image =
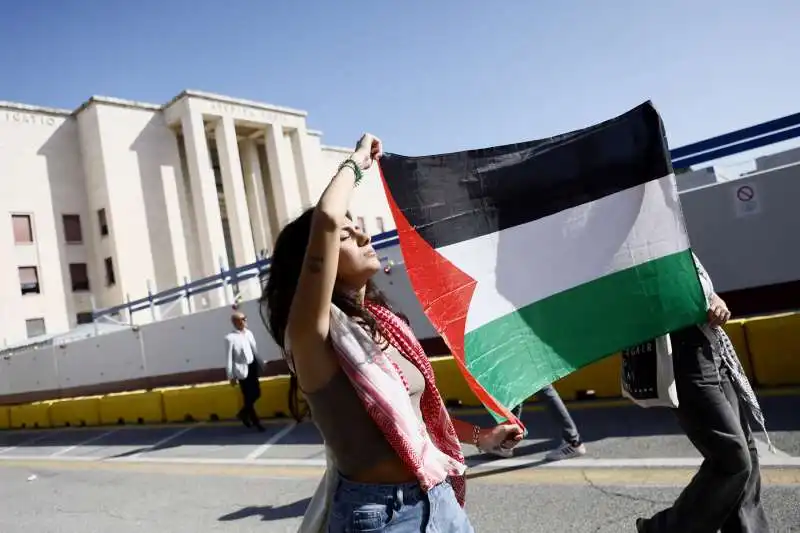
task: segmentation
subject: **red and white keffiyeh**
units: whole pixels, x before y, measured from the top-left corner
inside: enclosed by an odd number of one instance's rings
[[[426,382],[420,405],[424,423],[420,422],[415,413],[402,372],[365,330],[333,305],[331,311],[330,338],[342,368],[350,380],[366,409],[400,458],[416,476],[423,490],[428,490],[449,479],[459,502],[463,507],[465,499],[465,462],[453,424],[436,386],[433,369],[424,351],[408,325],[387,308],[367,301],[364,305],[376,319],[381,333],[394,347],[420,370]],[[300,531],[324,531],[324,523],[335,486],[332,459],[328,451],[328,469],[307,510]]]
[[[362,329],[346,319],[350,327],[331,328],[331,337],[344,369],[369,413],[403,462],[415,473],[423,489],[428,490],[449,477],[459,502],[463,507],[465,496],[465,481],[463,475],[466,469],[461,447],[449,414],[436,386],[433,369],[428,358],[409,325],[385,307],[367,301],[365,307],[377,320],[382,335],[405,357],[417,367],[424,377],[426,386],[421,398],[421,410],[424,424],[420,423],[413,410],[404,376],[398,367]],[[362,359],[351,350],[353,339],[362,348],[372,364],[358,364]],[[358,336],[368,340],[365,344]]]

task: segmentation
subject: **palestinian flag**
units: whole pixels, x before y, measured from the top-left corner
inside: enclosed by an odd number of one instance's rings
[[[621,116],[585,129],[550,138],[512,145],[432,156],[412,157],[388,154],[380,162],[385,189],[398,230],[401,247],[410,280],[428,318],[444,338],[473,390],[498,419],[513,419],[508,410],[542,388],[577,369],[623,349],[705,319],[705,301],[689,245],[662,124],[656,109],[648,102]]]

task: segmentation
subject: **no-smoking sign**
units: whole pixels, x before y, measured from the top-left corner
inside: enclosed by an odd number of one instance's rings
[[[756,214],[760,211],[759,200],[755,186],[752,184],[746,184],[740,186],[735,189],[735,208],[737,216],[739,217]]]

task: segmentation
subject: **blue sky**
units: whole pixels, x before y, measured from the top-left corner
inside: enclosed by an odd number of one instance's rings
[[[411,155],[480,147],[553,135],[616,115],[649,98],[663,115],[672,147],[800,110],[800,75],[796,60],[800,45],[800,2],[789,0],[670,0],[545,1],[411,0],[404,2],[234,0],[148,0],[126,1],[76,0],[4,0],[0,14],[0,99],[72,109],[94,94],[162,104],[186,87],[308,110],[310,127],[324,131],[324,143],[350,146],[364,129],[383,137],[388,150]]]

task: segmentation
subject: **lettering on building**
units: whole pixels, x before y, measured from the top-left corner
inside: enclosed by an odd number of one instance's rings
[[[210,109],[214,112],[222,114],[234,116],[238,118],[251,119],[268,123],[275,123],[281,121],[281,115],[271,111],[240,105],[218,102],[211,102]]]
[[[56,118],[52,116],[30,113],[14,111],[4,111],[2,115],[4,122],[11,123],[36,125],[53,126],[56,122]]]

